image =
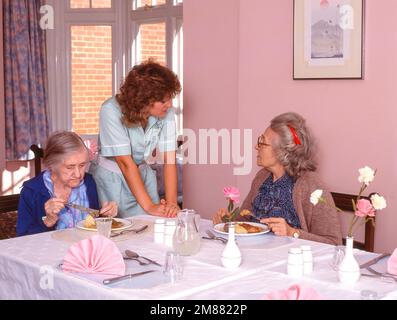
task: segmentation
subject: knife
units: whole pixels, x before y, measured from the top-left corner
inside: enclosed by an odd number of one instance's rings
[[[384,253],[382,254],[377,257],[370,260],[365,263],[364,262],[361,266],[360,264],[360,269],[366,268],[376,263],[385,257],[390,256],[390,254],[388,253]]]
[[[157,270],[150,270],[146,271],[132,274],[128,274],[126,275],[113,278],[103,280],[103,284],[108,285],[112,284],[116,282],[122,281],[127,279],[131,279],[135,277],[149,273],[156,271]]]
[[[75,204],[71,203],[68,203],[65,205],[75,209],[86,212],[94,218],[95,218],[99,217],[100,213],[100,211],[98,210],[89,208]]]

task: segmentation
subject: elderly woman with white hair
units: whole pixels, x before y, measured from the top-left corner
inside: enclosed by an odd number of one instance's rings
[[[252,214],[243,217],[239,216],[237,220],[255,219],[267,224],[274,233],[279,236],[287,236],[332,244],[342,244],[342,236],[338,212],[323,203],[314,206],[310,201],[311,193],[318,189],[325,189],[316,172],[316,164],[313,159],[314,153],[312,137],[303,117],[296,113],[289,112],[279,115],[272,120],[270,126],[260,135],[256,147],[257,153],[257,164],[263,168],[256,175],[252,183],[250,192],[241,206],[241,210],[248,209]],[[220,209],[213,219],[213,223],[219,223],[224,215],[228,215],[227,209]],[[323,193],[328,203],[333,203],[332,195],[328,192]]]
[[[46,168],[40,175],[25,182],[21,192],[18,210],[17,235],[20,236],[75,227],[77,223],[85,219],[87,214],[71,207],[70,203],[99,210],[98,196],[95,182],[91,175],[85,172],[89,159],[89,152],[81,138],[75,132],[61,131],[51,135],[47,141],[43,161]],[[100,212],[105,216],[115,216],[117,212],[117,204],[112,201],[104,203]]]

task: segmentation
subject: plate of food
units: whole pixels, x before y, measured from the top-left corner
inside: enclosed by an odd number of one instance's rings
[[[112,231],[121,231],[127,229],[132,226],[132,221],[124,219],[118,218],[113,218],[112,221]],[[86,219],[81,221],[77,223],[76,228],[84,230],[93,231],[97,231],[97,230],[94,218],[90,215],[88,215]]]
[[[269,227],[267,225],[259,223],[249,222],[236,222],[235,225],[235,235],[238,236],[252,236],[257,235],[264,234],[270,231]],[[213,228],[215,232],[222,234],[228,234],[228,224],[226,223],[221,223],[214,225],[214,227]]]

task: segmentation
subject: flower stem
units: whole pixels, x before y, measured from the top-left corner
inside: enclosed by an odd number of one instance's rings
[[[325,198],[321,197],[320,196],[319,201],[331,206],[337,211],[339,212],[343,212],[343,210],[342,210],[334,205],[335,204],[330,205],[326,200]]]

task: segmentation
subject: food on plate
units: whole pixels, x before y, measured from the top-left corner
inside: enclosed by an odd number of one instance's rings
[[[247,223],[236,223],[235,226],[235,233],[237,234],[241,234],[258,233],[263,231],[263,228]],[[224,229],[225,232],[228,232],[228,224],[225,224],[223,229]]]
[[[123,227],[124,225],[124,223],[116,220],[114,219],[112,219],[112,229],[119,228]]]
[[[240,224],[236,224],[235,227],[235,233],[240,234],[247,234],[248,232],[249,231]]]
[[[246,209],[245,209],[240,212],[240,216],[243,216],[241,217],[245,216],[252,215],[251,211]]]
[[[94,218],[90,215],[87,215],[86,219],[84,221],[84,227],[87,228],[94,229],[96,226]]]
[[[91,215],[87,215],[86,219],[85,219],[83,224],[85,228],[92,229],[96,229],[96,224],[94,219]],[[112,219],[112,229],[120,228],[124,226],[124,223],[120,221],[118,221],[114,219]]]

